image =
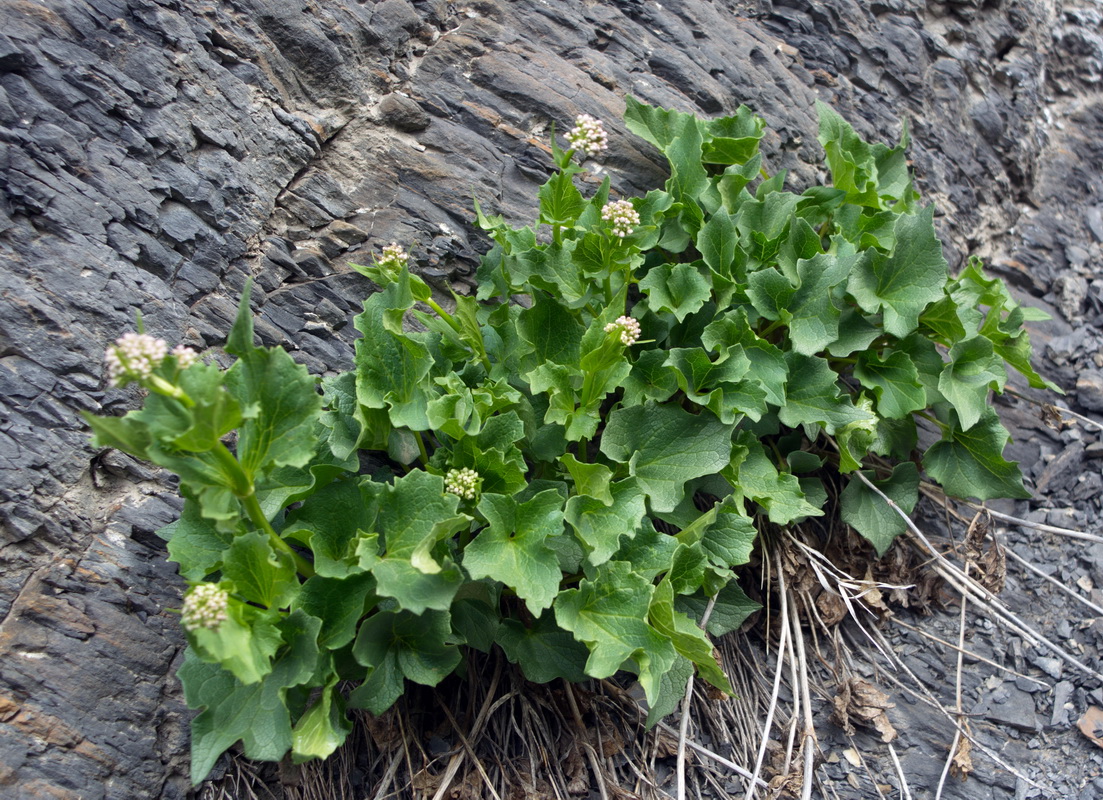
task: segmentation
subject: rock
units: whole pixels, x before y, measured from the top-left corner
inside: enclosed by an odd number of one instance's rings
[[[378,107],[378,113],[381,121],[402,132],[420,132],[429,126],[430,119],[427,113],[412,99],[405,95],[398,93],[391,93],[382,98]]]
[[[1096,370],[1086,370],[1081,373],[1076,382],[1077,399],[1082,406],[1091,411],[1103,411],[1103,372]]]

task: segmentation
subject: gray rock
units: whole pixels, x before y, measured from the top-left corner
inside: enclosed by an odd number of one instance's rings
[[[1091,411],[1103,411],[1103,372],[1096,370],[1086,370],[1081,373],[1076,382],[1077,399],[1082,406]]]

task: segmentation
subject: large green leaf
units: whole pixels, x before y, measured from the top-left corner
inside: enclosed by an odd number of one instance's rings
[[[962,428],[967,430],[979,421],[988,406],[988,394],[990,390],[1001,391],[1006,380],[1006,372],[1001,358],[996,355],[991,340],[982,336],[975,336],[959,342],[951,348],[949,353],[950,361],[943,370],[939,378],[938,387],[943,396],[954,405]]]
[[[519,664],[527,680],[539,683],[546,683],[556,679],[563,679],[573,682],[583,682],[586,678],[585,666],[588,656],[588,648],[570,633],[557,626],[553,614],[547,611],[527,627],[515,620],[509,619],[503,621],[499,629],[497,641],[510,661]]]
[[[850,478],[840,497],[840,515],[843,521],[850,525],[874,546],[879,556],[883,556],[888,550],[895,538],[908,528],[903,518],[861,480],[855,476]],[[911,462],[903,462],[894,467],[891,476],[883,480],[876,480],[874,471],[862,471],[861,474],[867,478],[903,511],[908,514],[912,512],[918,500],[919,475],[917,467]]]
[[[671,511],[681,502],[684,484],[691,479],[716,472],[727,465],[731,450],[731,425],[722,424],[713,414],[694,415],[675,405],[649,404],[618,409],[611,414],[601,441],[601,451],[612,460],[627,464],[631,475],[635,476],[650,500],[653,509],[660,512]]]
[[[915,411],[927,408],[927,398],[914,363],[905,352],[895,351],[882,359],[874,352],[861,352],[854,368],[854,375],[864,386],[872,391],[877,399],[877,410],[880,415],[891,418],[903,418]]]
[[[1025,489],[1017,462],[1009,462],[1002,458],[1002,452],[1009,438],[1007,431],[1001,424],[995,410],[988,406],[984,410],[978,422],[967,430],[963,430],[955,414],[951,411],[949,424],[943,433],[943,439],[930,447],[926,452],[923,460],[926,470],[952,496],[965,498],[972,497],[985,500],[1001,497],[1012,498],[1028,498],[1032,495]]]
[[[789,379],[786,390],[786,403],[779,408],[778,415],[783,424],[793,428],[803,425],[820,425],[829,434],[853,422],[873,419],[873,414],[855,407],[848,394],[842,394],[836,375],[826,360],[815,356],[807,356],[788,351],[785,358],[789,369]]]
[[[223,556],[223,577],[233,583],[235,591],[250,602],[274,609],[283,608],[289,605],[297,593],[299,588],[295,566],[290,556],[282,550],[277,552],[273,547],[267,535],[257,532],[250,532],[237,535]]]
[[[947,265],[933,227],[933,207],[929,206],[917,214],[900,215],[895,223],[896,245],[890,256],[869,250],[850,274],[848,291],[867,313],[883,312],[884,330],[897,337],[905,337],[918,327],[920,313],[929,305],[942,297],[947,276]]]
[[[220,755],[240,739],[248,758],[279,761],[292,745],[292,728],[285,697],[287,689],[309,682],[316,669],[318,654],[316,639],[320,621],[298,611],[280,622],[282,637],[288,644],[268,675],[260,682],[244,685],[216,665],[203,662],[190,650],[185,653],[185,660],[178,673],[189,706],[202,711],[191,723],[192,745],[191,780],[196,786],[206,777]]]
[[[609,560],[619,549],[621,536],[634,536],[646,512],[645,496],[635,477],[611,483],[610,490],[612,503],[606,504],[596,498],[580,495],[573,496],[567,501],[565,517],[585,547],[587,559],[594,567]]]
[[[711,643],[700,628],[682,612],[676,609],[674,603],[674,592],[670,579],[665,579],[659,583],[654,592],[649,609],[649,621],[657,631],[669,638],[678,654],[695,663],[702,677],[715,687],[729,694],[734,693],[727,677],[719,666]]]
[[[651,308],[655,310],[663,310],[671,312],[680,323],[688,316],[700,310],[711,296],[711,290],[708,282],[692,264],[664,264],[651,270],[639,284],[639,288],[648,295]]]
[[[247,476],[253,480],[276,466],[303,466],[312,458],[317,446],[317,427],[323,402],[314,378],[281,348],[258,348],[253,345],[253,326],[247,284],[234,326],[227,341],[226,351],[240,358],[225,375],[226,386],[239,405],[245,418],[238,435],[237,457]]]
[[[624,562],[607,562],[596,569],[595,578],[583,580],[578,589],[569,589],[560,593],[555,602],[556,622],[589,647],[590,655],[586,664],[586,674],[596,678],[609,677],[631,660],[637,664],[641,683],[650,701],[658,692],[660,676],[674,663],[675,651],[669,639],[658,632],[646,621],[654,588],[648,580],[634,572],[631,564]]]
[[[549,489],[522,503],[505,495],[483,494],[478,507],[489,523],[464,549],[463,566],[474,579],[487,578],[499,581],[515,591],[535,616],[550,607],[559,589],[561,574],[556,553],[545,542],[563,532],[563,498],[555,489]]]

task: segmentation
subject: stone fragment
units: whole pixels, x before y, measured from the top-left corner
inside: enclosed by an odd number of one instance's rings
[[[1092,369],[1082,371],[1077,379],[1076,386],[1077,398],[1082,406],[1090,411],[1103,412],[1103,372]]]
[[[379,117],[382,122],[400,131],[407,132],[417,132],[426,129],[430,123],[430,118],[417,102],[407,96],[400,93],[392,93],[383,97],[378,106]]]

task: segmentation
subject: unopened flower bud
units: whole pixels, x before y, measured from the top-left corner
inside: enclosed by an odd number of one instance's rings
[[[582,114],[576,118],[574,128],[568,133],[566,137],[572,148],[585,153],[590,156],[594,156],[608,149],[608,137],[601,122],[589,114]]]
[[[602,219],[611,224],[613,234],[622,239],[631,234],[634,227],[639,224],[640,220],[638,213],[629,200],[620,200],[607,203],[602,210]]]
[[[184,628],[192,632],[202,629],[215,630],[227,619],[227,611],[229,600],[228,593],[216,584],[209,583],[195,585],[188,593],[184,601],[181,615]]]
[[[477,472],[469,468],[450,469],[445,477],[445,487],[447,492],[454,494],[465,500],[473,500],[477,496],[481,481]]]
[[[607,324],[603,330],[608,333],[618,333],[621,341],[625,346],[630,346],[638,341],[641,333],[641,329],[638,321],[631,317],[621,315],[616,321]]]
[[[161,365],[168,352],[166,341],[148,335],[129,332],[120,337],[105,353],[105,365],[107,370],[109,385],[122,387],[131,382],[148,380],[156,368]]]

